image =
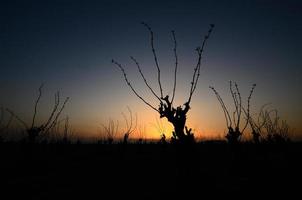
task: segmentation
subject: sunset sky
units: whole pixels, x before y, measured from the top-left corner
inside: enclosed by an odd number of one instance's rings
[[[45,84],[38,112],[38,121],[46,121],[54,102],[54,94],[59,89],[63,98],[68,96],[71,98],[61,117],[69,116],[71,125],[77,134],[89,137],[99,136],[102,125],[110,119],[119,120],[121,131],[124,129],[122,112],[127,114],[127,105],[138,118],[138,126],[146,127],[146,137],[160,138],[154,126],[159,115],[148,107],[135,96],[127,86],[121,73],[116,66],[111,63],[111,58],[123,64],[134,87],[150,102],[157,108],[158,103],[145,86],[136,68],[128,56],[134,56],[139,62],[149,81],[155,90],[159,92],[156,80],[156,70],[150,45],[149,32],[139,23],[143,21],[152,26],[155,36],[154,41],[162,73],[163,93],[172,95],[174,62],[171,30],[175,30],[178,46],[179,66],[175,105],[182,105],[188,99],[190,83],[197,57],[194,49],[199,46],[211,23],[215,23],[215,28],[207,44],[203,55],[200,80],[188,115],[188,124],[196,134],[206,138],[223,136],[226,129],[223,113],[219,104],[209,86],[214,86],[229,107],[233,106],[229,90],[229,80],[236,81],[242,93],[242,97],[245,103],[253,82],[257,85],[251,101],[251,113],[257,113],[263,104],[271,103],[271,108],[277,108],[282,119],[286,119],[294,131],[295,136],[302,138],[302,105],[302,95],[301,91],[302,77],[302,2],[290,0],[286,1],[277,0],[249,1],[242,0],[234,1],[188,1],[125,0],[75,1],[70,0],[30,1],[0,1],[0,105],[9,108],[26,121],[30,122],[33,112],[35,100],[41,83]],[[166,124],[167,131],[171,130],[170,125]]]

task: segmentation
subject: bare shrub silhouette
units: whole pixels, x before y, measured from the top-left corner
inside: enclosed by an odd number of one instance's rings
[[[221,106],[224,113],[225,118],[228,131],[228,132],[225,136],[229,143],[238,143],[240,140],[244,132],[247,127],[250,117],[250,103],[251,97],[256,86],[256,84],[253,84],[253,85],[247,100],[247,108],[246,110],[243,108],[241,94],[238,87],[237,83],[233,84],[230,80],[229,87],[232,97],[235,108],[235,112],[234,110],[231,117],[230,113],[221,97],[214,87],[210,86],[210,88],[215,94]],[[242,116],[242,110],[245,110],[246,118],[242,129],[240,129],[241,122]]]
[[[50,131],[56,124],[57,123],[60,116],[65,107],[65,106],[69,99],[69,97],[66,98],[61,106],[61,108],[59,108],[60,104],[60,95],[59,91],[55,93],[55,103],[51,113],[47,121],[46,122],[39,125],[35,125],[36,116],[38,111],[38,105],[42,96],[42,90],[44,85],[42,84],[39,88],[39,93],[34,105],[34,111],[32,121],[30,126],[11,110],[7,108],[6,110],[22,125],[24,126],[28,141],[31,143],[37,142],[38,139],[47,138],[45,137],[49,136]]]
[[[210,27],[202,42],[201,46],[197,47],[196,50],[198,56],[197,63],[194,69],[188,100],[184,103],[184,107],[180,106],[174,107],[173,103],[175,96],[176,91],[177,75],[178,64],[177,45],[176,37],[174,31],[171,32],[174,45],[173,49],[175,60],[173,89],[172,98],[170,99],[169,95],[164,96],[164,94],[161,82],[161,73],[156,52],[154,45],[154,34],[150,26],[142,21],[142,25],[146,27],[150,34],[151,49],[152,51],[157,71],[157,80],[159,87],[160,94],[157,94],[152,87],[151,87],[142,71],[142,69],[138,61],[134,57],[130,57],[136,66],[145,84],[152,94],[156,97],[159,102],[159,106],[158,108],[152,105],[145,99],[136,91],[131,83],[128,79],[127,75],[124,68],[121,64],[114,60],[111,62],[116,65],[120,69],[123,74],[125,81],[135,95],[148,106],[152,109],[160,114],[160,118],[165,117],[172,124],[174,128],[173,137],[177,143],[190,143],[194,142],[194,135],[191,131],[191,129],[185,128],[186,124],[187,114],[189,110],[192,97],[196,89],[200,74],[201,64],[201,60],[205,45],[211,34],[215,24],[210,24]]]
[[[243,110],[249,123],[252,130],[251,134],[252,134],[253,139],[254,143],[259,143],[262,137],[263,137],[264,131],[263,129],[265,125],[267,122],[267,115],[264,109],[265,109],[266,106],[270,104],[265,104],[260,108],[260,112],[256,115],[258,116],[254,117],[250,114],[243,108]]]
[[[290,136],[291,129],[288,124],[286,120],[281,120],[276,109],[270,109],[266,107],[270,105],[271,104],[264,104],[260,109],[260,111],[257,116],[258,117],[249,116],[249,123],[252,130],[253,141],[256,143],[259,143],[261,138],[263,139],[261,140],[266,140],[269,142],[276,142],[278,143],[288,141],[290,140],[289,134]],[[243,109],[245,113],[247,116],[247,112]]]
[[[63,144],[70,144],[73,136],[74,134],[74,133],[71,128],[70,121],[69,123],[69,118],[67,115],[66,118],[64,120],[64,127],[62,141]]]
[[[146,126],[140,125],[137,132],[138,142],[140,144],[146,143]]]
[[[110,119],[109,118],[107,126],[106,124],[101,124],[105,133],[107,137],[106,139],[108,144],[113,144],[114,140],[118,133],[119,128],[119,124],[118,119],[115,124],[114,120]]]
[[[161,144],[166,145],[167,143],[166,136],[163,132],[163,135],[162,133],[160,137],[159,144]]]
[[[3,107],[1,107],[0,112],[1,112],[0,115],[0,143],[4,142],[6,137],[8,134],[9,128],[13,119],[13,117],[11,114],[7,121],[5,121],[5,111]]]
[[[62,125],[65,121],[65,119],[61,119],[57,121],[55,125],[51,128],[49,132],[51,133],[50,138],[51,142],[56,143],[60,142],[62,138],[62,133],[60,132],[62,132],[61,128],[62,130]]]
[[[69,116],[66,116],[66,117],[57,121],[55,125],[51,128],[49,132],[51,133],[50,138],[50,142],[55,143],[66,144],[70,144],[75,135],[75,133],[70,124],[70,120]]]
[[[123,144],[127,144],[128,142],[128,141],[130,134],[131,134],[136,130],[137,122],[137,114],[135,117],[135,123],[133,126],[133,117],[131,109],[128,106],[127,108],[129,113],[130,121],[129,121],[127,117],[123,112],[122,114],[126,124],[126,130],[124,134],[123,143]]]
[[[157,119],[156,117],[155,122],[157,123],[153,124],[152,122],[153,127],[155,127],[157,131],[160,135],[161,139],[167,140],[166,139],[166,128],[163,123],[161,119]]]
[[[167,144],[166,135],[166,128],[162,122],[162,120],[161,119],[157,119],[156,117],[155,121],[156,123],[152,125],[156,128],[157,131],[160,135],[160,140],[157,142],[160,144]]]
[[[265,116],[265,120],[264,129],[266,130],[267,136],[267,141],[270,142],[282,143],[290,140],[290,137],[289,137],[291,130],[289,125],[286,120],[282,120],[279,115],[278,112],[278,110],[274,109],[270,110],[265,110],[264,114]]]

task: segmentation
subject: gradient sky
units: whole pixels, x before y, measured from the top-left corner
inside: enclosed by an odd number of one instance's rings
[[[244,99],[246,99],[252,84],[257,84],[252,100],[252,112],[256,113],[263,104],[271,102],[273,107],[278,109],[281,117],[288,121],[297,136],[302,137],[301,105],[302,99],[301,89],[302,81],[302,1],[279,1],[275,0],[251,1],[240,0],[236,1],[143,1],[115,1],[111,0],[93,1],[55,1],[28,1],[0,1],[0,105],[11,109],[22,118],[29,121],[33,112],[33,107],[39,85],[45,83],[44,91],[39,108],[38,118],[45,121],[54,102],[54,92],[60,90],[63,97],[69,96],[71,99],[62,116],[69,115],[71,124],[77,133],[89,136],[97,136],[101,127],[109,118],[123,120],[121,112],[127,113],[127,105],[138,115],[138,124],[146,127],[148,137],[159,137],[153,126],[158,115],[133,95],[125,83],[121,73],[111,62],[112,57],[124,65],[129,77],[136,89],[156,106],[158,104],[146,88],[129,56],[136,57],[154,88],[158,91],[156,81],[156,70],[150,47],[149,34],[140,22],[145,21],[152,27],[155,34],[155,45],[162,72],[164,93],[171,94],[173,81],[173,43],[170,31],[175,30],[178,43],[179,69],[176,98],[176,104],[183,104],[188,97],[188,92],[195,62],[197,58],[194,49],[201,43],[210,23],[214,23],[216,27],[206,47],[202,62],[202,71],[197,90],[193,98],[187,124],[204,137],[214,137],[223,135],[226,128],[222,111],[216,97],[209,89],[209,85],[214,86],[225,100],[227,105],[231,105],[231,99],[228,88],[228,80],[238,81]]]

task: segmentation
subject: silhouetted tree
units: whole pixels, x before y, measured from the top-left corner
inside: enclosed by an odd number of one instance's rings
[[[211,24],[207,34],[204,38],[201,46],[197,47],[196,50],[198,56],[197,63],[194,69],[193,76],[191,83],[188,100],[182,106],[174,107],[173,103],[175,96],[176,87],[177,79],[178,57],[177,52],[177,43],[175,33],[174,31],[171,32],[174,45],[175,68],[174,69],[174,80],[172,98],[168,95],[164,95],[161,82],[161,73],[154,44],[154,35],[152,30],[150,26],[143,22],[142,24],[147,28],[150,34],[151,38],[151,48],[153,55],[157,72],[157,81],[159,86],[160,94],[157,94],[152,88],[146,79],[143,73],[140,65],[134,57],[130,57],[137,67],[140,74],[145,84],[153,95],[156,97],[159,102],[159,106],[157,107],[153,106],[138,93],[128,79],[124,67],[119,63],[112,59],[112,61],[121,71],[127,84],[131,89],[134,94],[147,105],[152,109],[159,113],[161,118],[165,117],[174,127],[174,137],[177,142],[182,143],[190,143],[194,142],[194,137],[193,133],[186,131],[192,129],[185,129],[186,125],[187,114],[189,110],[192,97],[196,89],[200,74],[202,53],[203,53],[206,42],[209,38],[212,31],[214,27],[214,24]]]
[[[248,124],[250,117],[250,100],[256,84],[253,84],[252,88],[248,97],[247,103],[246,116],[246,120],[244,124],[242,129],[240,131],[240,124],[242,116],[242,110],[244,110],[242,103],[241,93],[240,92],[237,84],[235,81],[235,88],[233,85],[232,81],[230,81],[230,90],[235,108],[235,110],[232,117],[231,118],[230,113],[221,97],[217,91],[216,92],[215,88],[210,86],[210,89],[212,89],[216,96],[223,110],[225,118],[228,131],[228,132],[225,136],[229,143],[238,143],[242,135]]]
[[[48,136],[49,132],[56,124],[62,111],[64,110],[65,106],[69,99],[69,97],[66,98],[62,105],[60,109],[59,110],[60,100],[60,93],[58,92],[55,93],[55,103],[52,111],[47,121],[37,126],[35,124],[36,117],[37,113],[38,105],[42,96],[42,92],[43,84],[39,87],[39,93],[34,106],[34,112],[31,124],[30,126],[26,123],[20,118],[12,111],[10,109],[6,109],[10,114],[16,118],[18,122],[22,124],[25,128],[27,135],[28,141],[32,143],[37,142],[37,138],[40,138]]]

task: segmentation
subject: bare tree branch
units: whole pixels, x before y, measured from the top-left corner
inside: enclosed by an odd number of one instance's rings
[[[127,132],[132,128],[129,128],[129,123],[127,118],[125,114],[122,112],[122,115],[124,119],[126,124],[127,129],[126,133]]]
[[[7,130],[12,122],[13,118],[13,116],[11,115],[5,127],[4,126],[4,130]]]
[[[66,118],[63,120],[65,121],[63,133],[63,143],[65,143],[66,144],[71,142],[71,138],[73,135],[73,130],[72,132],[69,120],[69,118],[67,115]]]
[[[236,114],[238,119],[238,116],[239,110],[237,96],[235,92],[234,93],[233,88],[232,81],[229,81],[229,86],[230,92],[232,96],[235,108],[235,111],[233,114],[233,122],[236,126],[235,115],[236,112]]]
[[[10,112],[10,116],[6,124],[4,124],[4,109],[5,108],[1,107],[1,111],[0,124],[0,134],[4,131],[8,130],[9,127],[14,117]]]
[[[154,35],[152,30],[150,26],[144,22],[142,22],[142,26],[143,25],[149,30],[151,37],[151,45],[152,51],[154,58],[158,73],[158,82],[160,90],[161,98],[163,98],[163,92],[161,84],[160,75],[160,70],[157,57],[156,52],[154,46]]]
[[[9,112],[13,117],[14,115],[15,120],[16,118],[18,122],[19,121],[25,128],[27,131],[29,129],[28,125],[22,120],[12,111],[10,109],[6,108],[7,112]]]
[[[196,89],[200,74],[201,63],[202,53],[203,53],[206,42],[209,38],[211,34],[214,27],[214,24],[210,24],[210,29],[208,31],[207,35],[205,36],[203,41],[201,47],[197,47],[196,50],[198,54],[198,60],[195,68],[194,69],[193,77],[192,79],[190,91],[189,98],[187,102],[190,103],[191,99],[193,94]]]
[[[120,64],[114,60],[112,60],[112,63],[116,65],[121,71],[123,74],[125,80],[127,84],[138,98],[142,100],[143,102],[154,110],[158,112],[158,110],[149,103],[138,94],[129,81],[127,77],[127,74],[126,74],[124,69],[121,64]]]
[[[265,107],[271,104],[272,103],[268,103],[264,104],[260,109],[260,112],[258,116],[257,121],[258,125],[262,128],[266,123],[267,119],[267,117],[264,110]],[[262,124],[261,122],[262,119]]]
[[[46,129],[50,123],[53,117],[57,110],[60,103],[60,95],[59,91],[55,93],[55,102],[54,107],[48,120],[44,125],[43,128]]]
[[[196,50],[198,54],[198,61],[196,67],[194,69],[193,77],[191,82],[191,86],[189,96],[189,98],[187,102],[190,103],[191,101],[192,96],[194,92],[193,89],[194,91],[194,86],[196,81],[195,78],[196,80],[196,75],[197,71],[200,66],[201,62],[201,56],[199,48],[199,46]]]
[[[137,126],[137,114],[135,117],[135,124],[133,128],[133,117],[132,112],[129,106],[127,106],[127,109],[129,113],[130,117],[130,124],[127,117],[122,111],[122,115],[126,123],[127,129],[125,134],[126,134],[130,135],[133,131],[134,132]]]
[[[173,104],[174,99],[175,95],[176,85],[177,71],[178,63],[177,48],[177,43],[174,29],[172,32],[172,34],[174,43],[174,47],[173,52],[174,50],[175,63],[174,78],[173,94],[172,97],[171,104]]]
[[[248,101],[247,110],[247,119],[245,125],[244,125],[242,130],[241,133],[243,133],[247,126],[250,119],[250,101],[253,93],[256,86],[256,84],[253,84],[252,88],[249,95],[248,99],[247,103]]]
[[[61,113],[64,109],[66,104],[69,100],[69,97],[67,97],[64,102],[61,108],[57,114],[56,115],[53,121],[49,127],[48,127],[44,133],[47,134],[50,129],[54,126],[56,125],[54,124],[56,124]]]
[[[210,89],[212,89],[221,105],[222,108],[224,113],[227,125],[227,127],[232,127],[232,122],[229,112],[224,103],[218,92],[214,89],[216,88],[210,86]]]
[[[131,56],[130,58],[134,61],[138,69],[138,70],[142,77],[146,85],[150,90],[155,97],[161,102],[162,102],[160,98],[154,91],[148,83],[143,73],[139,64],[135,58]]]
[[[101,125],[106,133],[107,135],[107,139],[109,143],[112,143],[118,132],[119,122],[117,119],[116,124],[115,123],[112,119],[109,119],[107,127],[105,124],[101,124]]]
[[[236,82],[235,83],[235,87],[238,95],[239,101],[237,104],[238,108],[237,111],[238,109],[237,119],[237,123],[236,127],[240,128],[239,127],[241,117],[241,113],[242,109],[241,110],[242,104],[241,94],[240,94],[238,86]]]
[[[34,124],[37,112],[37,107],[39,102],[42,95],[42,89],[44,85],[45,84],[41,84],[41,86],[39,88],[39,94],[35,103],[34,109],[34,113],[32,121],[31,128],[35,127],[34,126]]]

